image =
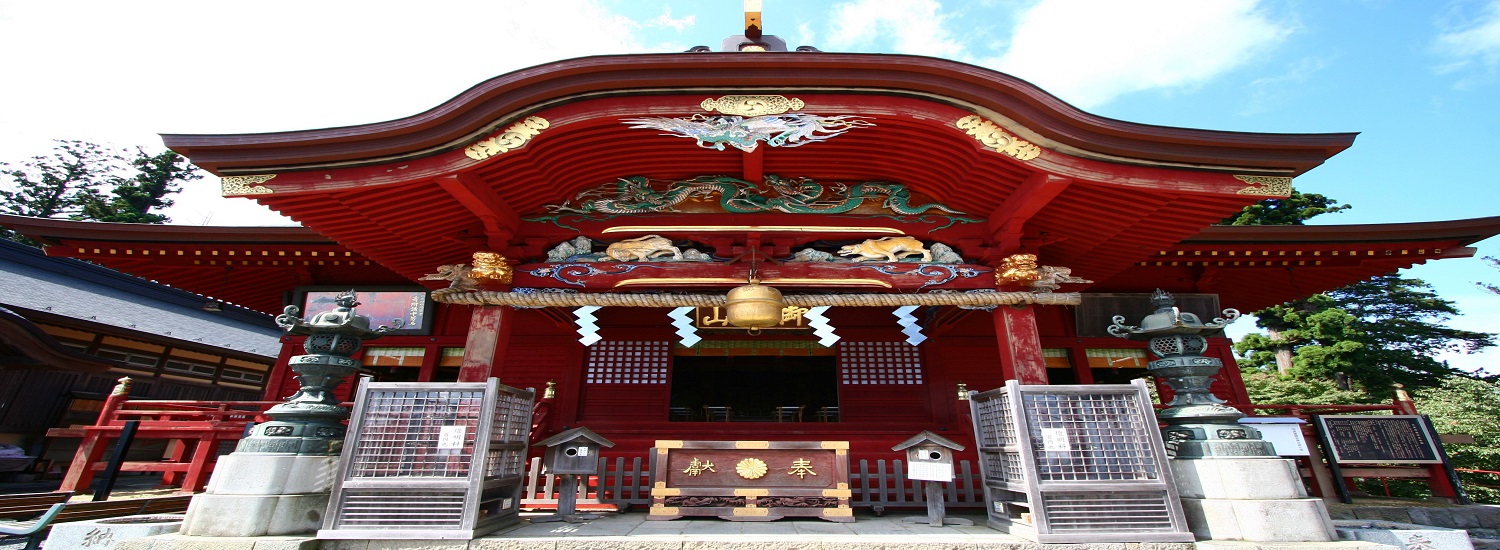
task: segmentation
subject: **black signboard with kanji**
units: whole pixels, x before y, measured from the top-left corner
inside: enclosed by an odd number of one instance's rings
[[[1443,463],[1442,455],[1437,447],[1437,438],[1422,417],[1417,415],[1332,415],[1316,417],[1326,435],[1332,460],[1338,463],[1380,463],[1439,464]]]

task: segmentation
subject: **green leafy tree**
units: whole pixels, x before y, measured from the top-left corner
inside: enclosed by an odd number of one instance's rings
[[[77,218],[108,222],[158,224],[170,221],[168,217],[150,211],[170,207],[174,202],[166,196],[181,190],[177,184],[202,178],[202,174],[183,157],[169,150],[152,156],[143,149],[137,147],[133,158],[127,159],[134,170],[133,178],[113,177],[113,188],[106,193],[96,188],[90,189],[80,195],[81,208]]]
[[[1354,385],[1382,393],[1392,381],[1414,386],[1431,386],[1457,371],[1432,357],[1443,352],[1473,352],[1495,344],[1494,335],[1451,328],[1443,324],[1459,313],[1452,302],[1439,298],[1425,281],[1388,274],[1323,294],[1319,294],[1256,312],[1257,326],[1267,330],[1267,334],[1249,334],[1234,345],[1245,367],[1274,371],[1282,378],[1333,380],[1338,373],[1344,373]],[[1299,225],[1316,216],[1344,210],[1350,207],[1321,194],[1294,192],[1288,198],[1264,200],[1223,221],[1229,225]]]
[[[1358,354],[1367,343],[1355,317],[1341,309],[1329,295],[1318,294],[1291,303],[1271,307],[1257,312],[1257,326],[1268,329],[1269,335],[1253,333],[1247,335],[1235,344],[1235,350],[1243,356],[1240,365],[1272,371],[1284,377],[1312,377],[1332,380],[1337,372],[1346,372],[1355,369]]]
[[[17,165],[0,163],[0,212],[39,218],[66,217],[72,219],[130,223],[165,223],[170,219],[152,211],[172,205],[169,195],[179,191],[179,183],[201,178],[202,174],[182,157],[168,150],[153,156],[141,148],[119,151],[82,141],[59,140],[51,154],[34,157]],[[26,242],[23,237],[7,230],[0,237]]]
[[[1476,441],[1472,444],[1444,444],[1445,448],[1455,468],[1491,471],[1500,471],[1500,423],[1495,422],[1500,416],[1500,383],[1457,376],[1452,376],[1443,379],[1436,387],[1418,389],[1414,395],[1419,411],[1430,416],[1435,428],[1441,433],[1472,435]],[[1491,504],[1500,503],[1500,477],[1488,474],[1459,473],[1471,500]]]
[[[1451,375],[1466,375],[1434,357],[1445,352],[1473,353],[1496,344],[1494,334],[1451,328],[1444,324],[1459,313],[1453,302],[1440,298],[1427,283],[1419,279],[1403,278],[1396,274],[1387,274],[1328,293],[1340,308],[1357,319],[1355,327],[1364,334],[1364,345],[1357,353],[1358,372],[1367,385],[1386,385],[1397,382],[1413,386],[1433,386]]]
[[[1271,371],[1255,369],[1244,372],[1243,380],[1252,402],[1259,404],[1298,404],[1317,405],[1348,404],[1374,401],[1373,397],[1365,392],[1340,388],[1337,383],[1330,379],[1312,378],[1299,379],[1295,378],[1284,378]]]
[[[1320,194],[1293,191],[1289,197],[1267,199],[1246,207],[1239,213],[1222,221],[1220,225],[1303,225],[1306,220],[1319,215],[1347,210],[1351,205],[1340,204],[1335,200]]]
[[[1494,294],[1500,294],[1500,285],[1482,282],[1477,282],[1476,285]],[[1500,258],[1491,257],[1483,257],[1483,260],[1489,263],[1493,267],[1500,268]]]
[[[1395,381],[1411,386],[1434,386],[1447,376],[1466,374],[1433,357],[1444,352],[1474,352],[1495,344],[1493,334],[1455,329],[1443,324],[1459,313],[1451,301],[1440,299],[1426,282],[1390,274],[1259,312],[1257,326],[1277,329],[1276,337],[1251,333],[1234,345],[1246,367],[1273,370],[1283,377],[1330,380],[1344,372],[1354,384],[1378,394]],[[1287,347],[1292,349],[1290,366],[1278,365],[1276,354]]]

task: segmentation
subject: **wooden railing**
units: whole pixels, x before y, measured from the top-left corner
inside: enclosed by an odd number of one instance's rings
[[[101,460],[112,442],[120,438],[128,421],[139,422],[133,438],[147,440],[165,440],[170,442],[170,451],[158,461],[123,461],[120,471],[161,472],[163,485],[178,485],[181,493],[191,493],[203,490],[216,463],[221,443],[240,440],[251,423],[265,420],[263,411],[278,403],[266,401],[232,401],[228,402],[169,400],[129,401],[128,383],[122,381],[106,401],[94,425],[50,429],[47,437],[80,438],[79,446],[58,491],[74,492],[88,489],[95,472],[106,469],[106,463]]]

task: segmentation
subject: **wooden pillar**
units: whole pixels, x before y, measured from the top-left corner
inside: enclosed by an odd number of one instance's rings
[[[492,376],[499,377],[507,350],[514,311],[511,307],[486,305],[475,307],[472,313],[458,380],[460,382],[481,382]]]
[[[1002,371],[1005,379],[1013,379],[1022,384],[1047,384],[1048,381],[1041,343],[1038,333],[1034,310],[1030,305],[1002,306],[996,308],[994,315],[996,338],[999,346]]]

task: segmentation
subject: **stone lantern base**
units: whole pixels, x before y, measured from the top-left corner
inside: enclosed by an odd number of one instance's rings
[[[236,452],[220,459],[204,493],[194,496],[181,531],[182,535],[212,537],[248,537],[290,535],[315,533],[321,525],[338,467],[339,455],[299,455],[287,453],[262,453]]]
[[[1170,459],[1189,529],[1200,539],[1264,542],[1326,542],[1338,539],[1323,500],[1307,497],[1295,460],[1267,457],[1249,458]]]

